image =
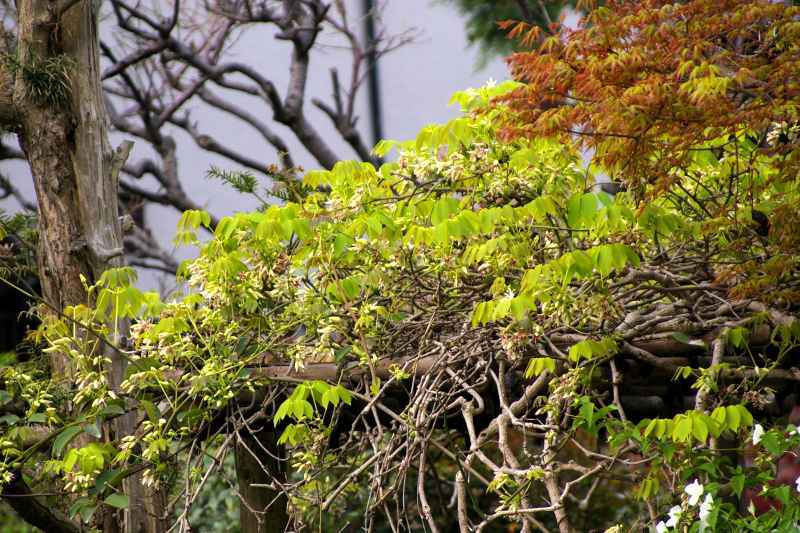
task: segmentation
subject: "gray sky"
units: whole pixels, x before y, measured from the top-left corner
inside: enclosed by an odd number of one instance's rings
[[[413,28],[419,31],[415,41],[383,57],[379,65],[384,119],[384,135],[388,138],[402,140],[415,137],[418,130],[426,124],[443,122],[457,115],[457,108],[447,106],[450,95],[456,91],[481,85],[489,79],[502,80],[507,76],[504,62],[500,57],[490,62],[480,71],[476,70],[478,51],[467,46],[463,19],[452,6],[425,0],[387,0],[383,19],[391,35]],[[211,164],[226,168],[237,168],[228,161],[198,149],[184,133],[175,132],[179,148],[179,170],[186,192],[199,203],[219,217],[256,206],[250,199],[205,178],[205,174]],[[309,103],[312,97],[331,102],[330,67],[337,67],[342,79],[348,79],[350,58],[334,35],[322,33],[317,40],[326,46],[313,48],[306,94],[306,111],[310,121],[316,126],[341,158],[352,158],[356,156],[340,138],[328,118]],[[288,79],[289,45],[262,31],[246,32],[231,52],[238,60],[249,64],[274,81],[280,91]],[[269,162],[274,161],[274,150],[230,117],[194,105],[192,116],[201,131],[209,133],[241,152]],[[151,228],[168,250],[179,215],[174,209],[151,204],[145,211]],[[316,163],[285,127],[275,124],[274,128],[287,142],[296,162],[307,169],[316,168]],[[2,169],[29,198],[35,198],[26,165],[5,162]],[[367,106],[367,94],[364,86],[358,99],[359,128],[365,139],[371,139]],[[140,283],[143,287],[156,288],[162,275],[142,273]],[[247,106],[269,118],[268,109],[261,104],[239,99],[238,104]],[[0,200],[0,209],[12,212],[20,208],[15,200]],[[361,0],[344,0],[354,17],[360,11]],[[148,154],[148,148],[139,141],[130,160]],[[196,252],[190,248],[177,249],[179,259],[190,257]],[[113,140],[117,142],[125,137],[117,136]]]

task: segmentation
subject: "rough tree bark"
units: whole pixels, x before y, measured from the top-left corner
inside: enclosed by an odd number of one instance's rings
[[[0,117],[4,129],[16,131],[30,167],[36,191],[39,220],[38,269],[45,301],[54,312],[70,305],[86,303],[87,297],[81,277],[92,283],[107,269],[123,265],[122,232],[118,209],[118,175],[132,144],[126,143],[113,151],[108,138],[108,121],[100,78],[97,14],[99,4],[81,0],[19,0],[15,51],[11,51],[0,78]],[[134,532],[158,532],[164,530],[159,496],[146,493],[139,478],[133,477],[125,481],[124,489],[132,502],[122,517],[104,516],[104,530]],[[120,417],[106,433],[112,439],[133,432],[136,414]],[[51,356],[52,374],[69,382],[71,376],[69,361],[63,353]],[[108,378],[112,386],[118,386],[124,373],[124,358],[112,351]],[[34,87],[37,78],[45,84]],[[23,502],[15,505],[33,505]]]

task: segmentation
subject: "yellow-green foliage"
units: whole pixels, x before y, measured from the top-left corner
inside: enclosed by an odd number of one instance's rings
[[[544,139],[501,140],[494,124],[503,107],[487,107],[491,99],[517,86],[509,83],[456,94],[464,115],[446,124],[426,126],[414,141],[382,142],[375,149],[383,156],[396,149],[397,159],[377,168],[368,163],[349,161],[305,175],[303,200],[224,217],[208,242],[200,242],[197,231],[212,224],[209,214],[187,210],[178,226],[177,243],[197,245],[200,255],[180,267],[188,294],[165,301],[136,289],[130,269],[111,270],[90,290],[91,302],[65,310],[66,319],[46,321],[38,334],[48,348],[70,356],[80,388],[69,405],[52,406],[59,385],[9,369],[0,369],[11,397],[28,403],[27,422],[58,428],[47,470],[69,481],[67,487],[83,497],[74,514],[91,515],[97,500],[119,508],[128,504],[116,490],[125,468],[140,461],[147,462],[146,482],[155,484],[168,479],[170,460],[198,436],[196,432],[245,392],[276,384],[259,376],[257,367],[282,362],[299,369],[321,362],[362,366],[371,383],[360,399],[378,396],[383,385],[371,370],[382,359],[402,360],[435,348],[474,357],[460,338],[467,332],[493,347],[493,356],[526,369],[526,379],[560,373],[541,412],[566,418],[563,426],[597,435],[601,428],[608,432],[611,448],[629,443],[668,462],[721,435],[745,432],[753,418],[737,397],[708,414],[693,411],[634,425],[615,417],[615,407],[596,404],[590,387],[595,369],[615,356],[627,339],[606,326],[621,323],[635,303],[616,301],[608,296],[646,260],[655,265],[668,252],[727,263],[751,253],[758,241],[741,248],[736,226],[755,208],[767,210],[776,202],[798,197],[795,189],[772,190],[765,180],[757,204],[742,196],[723,213],[710,217],[692,204],[729,186],[730,150],[752,150],[745,136],[697,156],[690,177],[667,196],[621,193],[613,197],[597,190],[595,175],[571,146]],[[352,401],[344,384],[316,381],[301,384],[276,406],[275,421],[291,421],[279,439],[298,449],[292,464],[308,476],[299,494],[332,489],[333,478],[307,474],[335,460],[320,454],[329,433],[323,414]],[[98,436],[102,422],[136,406],[145,416],[138,434],[116,442],[90,444],[64,452],[79,433]],[[116,339],[121,320],[133,318],[126,376],[116,393],[107,381],[100,338]],[[13,465],[31,460],[35,451],[21,449],[17,420],[0,419],[1,475]],[[541,339],[552,331],[583,335],[564,353]],[[730,344],[743,348],[752,322],[744,321],[729,332]],[[410,369],[396,364],[391,368],[392,381],[410,380]],[[497,477],[491,490],[513,487],[521,480]],[[657,473],[651,472],[641,490],[652,495]],[[782,273],[761,284],[770,291],[779,285]],[[539,480],[539,467],[526,473],[524,484]],[[760,162],[764,177],[770,175],[770,159]],[[189,484],[200,481],[200,472],[192,469]],[[797,257],[784,257],[781,264],[796,264]],[[101,487],[85,492],[103,475]]]

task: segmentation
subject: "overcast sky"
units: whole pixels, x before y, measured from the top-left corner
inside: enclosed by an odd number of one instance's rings
[[[489,79],[502,80],[508,75],[503,59],[497,58],[480,70],[476,69],[478,51],[467,46],[463,19],[453,7],[428,0],[387,0],[383,18],[389,33],[399,33],[412,28],[418,30],[415,41],[381,58],[380,69],[385,137],[400,140],[411,138],[425,124],[443,122],[455,116],[458,110],[446,104],[454,91],[481,85]],[[219,216],[255,207],[255,203],[233,191],[205,179],[205,174],[211,164],[226,168],[236,168],[229,162],[199,149],[184,135],[177,133],[179,152],[179,170],[186,191],[199,204]],[[339,137],[326,117],[309,103],[312,96],[331,102],[330,67],[337,67],[344,80],[349,73],[350,58],[334,35],[322,33],[317,40],[326,46],[313,48],[307,91],[306,111],[310,121],[318,128],[341,158],[351,158],[355,155]],[[288,79],[289,45],[262,31],[250,31],[243,36],[232,51],[237,60],[250,64],[275,82],[280,91]],[[201,131],[209,133],[244,153],[269,162],[274,159],[273,150],[231,118],[194,106],[192,116]],[[170,243],[179,214],[173,209],[155,205],[148,206],[146,214],[150,226],[162,242],[171,249]],[[2,170],[30,199],[35,198],[26,165],[4,162]],[[308,169],[316,167],[316,163],[285,128],[275,124],[276,131],[282,133],[296,162]],[[367,92],[363,90],[358,101],[361,119],[358,126],[367,140],[371,138],[367,108]],[[160,276],[143,273],[139,284],[149,288],[157,288]],[[0,208],[8,212],[20,209],[15,200],[0,200]],[[147,147],[138,142],[130,161],[148,154]],[[360,11],[362,0],[346,0],[345,3],[354,15]],[[190,249],[181,249],[176,252],[180,259],[189,257],[195,252]],[[262,107],[265,118],[269,118],[268,108]],[[113,141],[118,142],[124,137],[115,137]]]

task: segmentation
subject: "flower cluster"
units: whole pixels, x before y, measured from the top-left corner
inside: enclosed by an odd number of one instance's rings
[[[701,504],[700,500],[704,493],[704,486],[696,479],[684,488],[684,492],[687,496],[683,505],[676,505],[671,508],[668,513],[668,520],[656,523],[656,533],[665,533],[677,527],[681,522],[683,518],[688,518],[691,510],[699,505],[698,513],[699,527],[699,531],[704,532],[709,525],[709,520],[714,504],[713,496],[709,493],[705,493],[705,497]]]

